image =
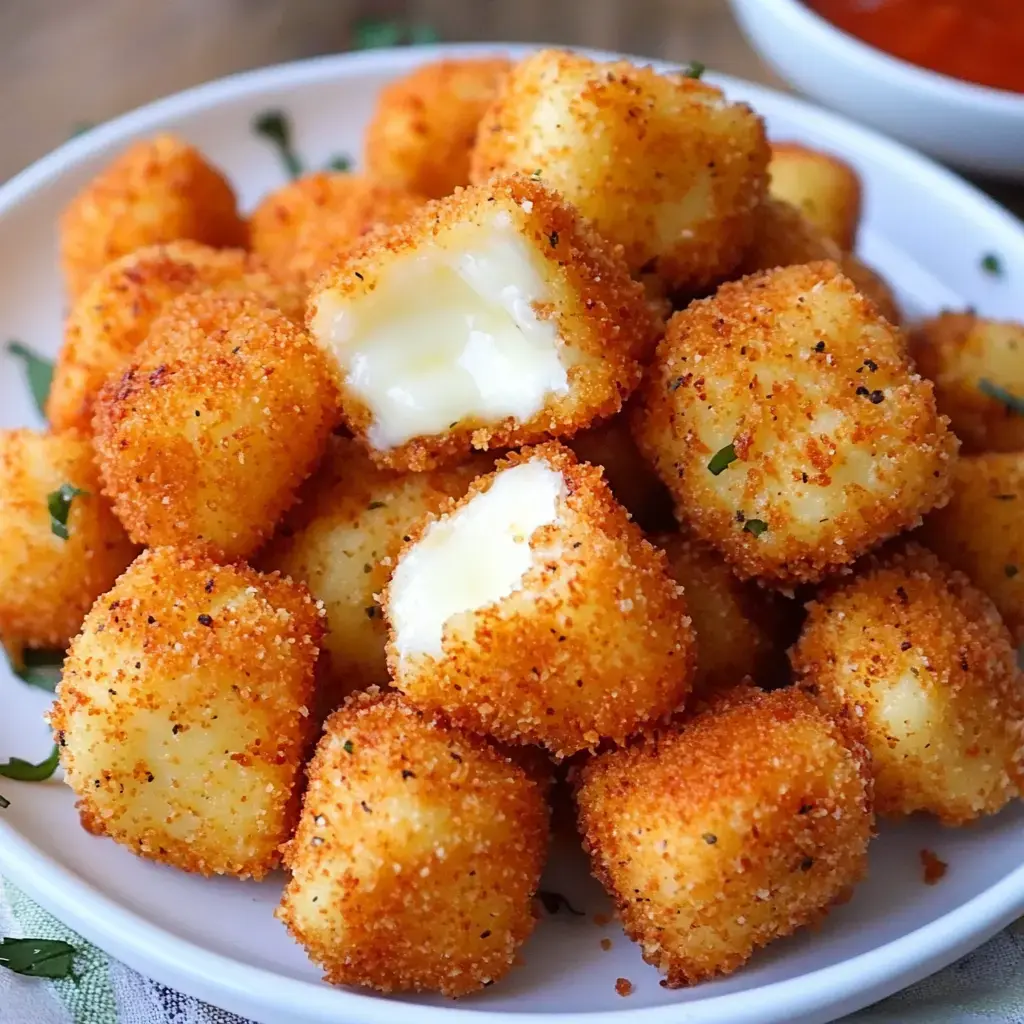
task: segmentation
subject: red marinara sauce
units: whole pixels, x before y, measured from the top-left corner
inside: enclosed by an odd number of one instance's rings
[[[806,4],[837,27],[879,49],[911,63],[962,80],[1012,92],[1024,93],[1024,0],[805,0]]]

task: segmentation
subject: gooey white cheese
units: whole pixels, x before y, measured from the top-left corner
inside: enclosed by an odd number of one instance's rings
[[[441,656],[444,624],[455,614],[486,607],[518,590],[535,557],[529,542],[537,528],[558,521],[559,504],[566,492],[563,475],[538,458],[498,473],[488,490],[477,495],[448,518],[435,521],[397,563],[390,586],[389,615],[398,652],[401,657],[423,654]]]
[[[541,410],[550,395],[568,393],[567,358],[553,321],[538,318],[533,304],[547,300],[547,290],[526,243],[513,231],[506,213],[499,213],[483,244],[467,250],[434,245],[389,266],[373,291],[353,301],[335,302],[323,294],[312,326],[318,342],[333,353],[345,373],[348,385],[373,412],[368,441],[380,451],[396,447],[418,436],[443,434],[465,418],[495,423],[511,416],[525,422]]]

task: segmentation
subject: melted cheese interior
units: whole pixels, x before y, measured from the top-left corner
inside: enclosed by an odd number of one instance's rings
[[[564,477],[539,458],[498,473],[488,490],[477,495],[449,517],[432,522],[418,542],[404,554],[396,566],[391,582],[389,615],[399,656],[441,655],[444,625],[452,616],[489,606],[519,589],[536,556],[529,543],[537,528],[559,521],[559,504],[565,493]]]
[[[334,301],[326,294],[321,297],[311,330],[321,346],[334,355],[346,376],[347,385],[370,409],[374,419],[368,432],[369,442],[380,451],[395,448],[417,437],[443,434],[462,421],[490,424],[512,417],[525,422],[541,411],[550,396],[567,394],[569,357],[552,319],[541,319],[534,310],[550,297],[527,243],[513,230],[507,214],[499,214],[483,242],[471,249],[432,245],[389,266],[372,290],[354,300]]]

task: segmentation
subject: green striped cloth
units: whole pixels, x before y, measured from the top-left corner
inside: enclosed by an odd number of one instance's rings
[[[80,950],[75,963],[77,980],[50,981],[20,977],[0,968],[0,1024],[248,1024],[242,1018],[172,990],[134,972],[84,941],[8,883],[0,883],[0,935],[70,941]],[[976,951],[945,970],[880,1003],[846,1019],[845,1024],[1024,1024],[1024,922],[1019,922]]]

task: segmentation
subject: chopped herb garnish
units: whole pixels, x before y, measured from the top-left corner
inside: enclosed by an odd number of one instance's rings
[[[88,496],[89,492],[78,488],[73,485],[66,483],[47,495],[47,506],[49,511],[51,531],[54,535],[64,540],[69,538],[67,523],[72,500],[79,496]]]
[[[59,763],[59,747],[55,744],[49,757],[38,764],[34,764],[15,757],[0,766],[0,776],[20,781],[34,782],[45,781],[53,775]]]
[[[373,510],[382,508],[386,507],[386,503],[382,501],[373,501],[367,506],[368,510]]]
[[[980,379],[978,386],[979,390],[985,395],[1002,403],[1008,408],[1019,415],[1024,415],[1024,398],[1016,395],[987,379]]]
[[[1019,566],[1012,564],[1008,564],[1004,566],[1005,577],[1012,578],[1019,574]]]
[[[339,172],[347,172],[351,170],[352,166],[352,161],[351,157],[345,154],[334,154],[327,162],[326,166],[328,170]]]
[[[347,739],[343,744],[343,750],[348,754],[352,754],[354,750],[354,745],[352,741]]]
[[[429,25],[418,23],[410,25],[398,20],[363,19],[356,23],[354,31],[354,49],[369,49],[407,45],[419,45],[435,43],[439,38],[437,32]]]
[[[0,794],[0,809],[7,809],[10,805],[10,801],[5,798]]]
[[[761,520],[756,518],[746,520],[743,529],[757,537],[768,530],[768,524]]]
[[[702,837],[705,843],[709,845],[715,845],[718,840],[716,835],[709,832],[707,832],[702,835]]]
[[[559,233],[556,231],[552,231],[549,236],[549,241],[552,248],[558,247],[559,239]]]
[[[18,340],[9,340],[6,347],[9,353],[22,361],[30,390],[39,413],[45,417],[45,407],[51,387],[53,368],[52,362],[41,357]]]
[[[701,78],[706,69],[706,65],[700,61],[696,60],[690,60],[687,65],[682,68],[681,73],[683,77],[697,79]]]
[[[20,939],[7,937],[0,939],[0,966],[20,975],[53,979],[66,978],[72,974],[73,960],[77,950],[65,941],[27,938]]]
[[[730,464],[738,459],[735,449],[734,444],[730,443],[716,452],[706,466],[712,475],[716,476],[722,473]]]
[[[537,895],[541,902],[546,912],[553,915],[558,913],[563,907],[570,913],[576,916],[585,916],[584,912],[576,910],[569,902],[565,896],[557,892],[545,890],[538,890]]]
[[[291,125],[288,116],[280,109],[270,109],[256,116],[251,123],[253,131],[264,138],[277,148],[279,156],[290,178],[298,178],[303,172],[303,164],[293,147]]]
[[[58,650],[45,650],[23,649],[17,658],[6,652],[11,671],[19,678],[29,685],[53,692],[60,681],[65,654]]]
[[[673,392],[677,390],[681,387],[684,382],[684,378],[681,376],[677,377],[671,381],[669,385],[668,390]]]
[[[993,276],[1002,276],[1003,270],[1002,263],[998,255],[990,252],[983,255],[981,262],[981,268],[987,273]]]
[[[538,169],[534,170],[530,176],[531,180],[538,181],[541,179],[542,171],[539,167]]]
[[[91,130],[95,127],[95,124],[91,122],[86,122],[82,121],[74,125],[69,135],[69,139],[75,138]]]

